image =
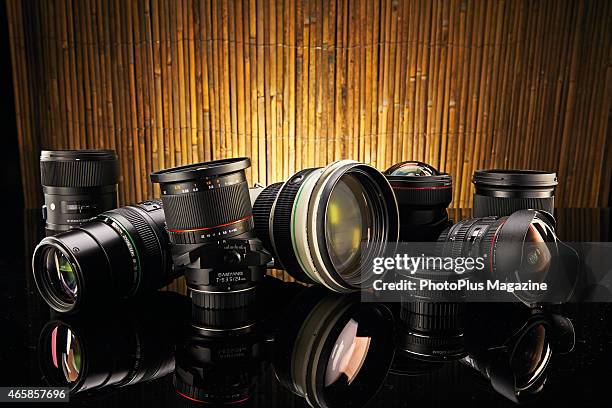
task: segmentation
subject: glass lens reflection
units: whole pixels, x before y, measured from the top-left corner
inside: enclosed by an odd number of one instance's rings
[[[342,378],[345,378],[346,383],[350,385],[360,372],[367,355],[371,341],[371,337],[361,337],[357,335],[358,327],[358,322],[351,318],[341,332],[333,347],[330,359],[327,365],[324,383],[326,387],[330,386]]]
[[[546,337],[546,330],[545,326],[541,324],[532,328],[521,340],[517,346],[511,362],[511,367],[517,379],[517,387],[527,387],[532,381],[536,379],[545,367],[548,360],[549,346]]]
[[[77,381],[81,372],[82,366],[82,352],[80,344],[78,340],[70,328],[63,326],[58,326],[53,329],[52,334],[51,347],[52,359],[54,367],[61,371],[61,374],[67,383],[72,383]]]

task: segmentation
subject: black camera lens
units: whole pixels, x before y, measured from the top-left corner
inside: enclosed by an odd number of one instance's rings
[[[400,220],[400,242],[428,242],[435,241],[443,230],[449,227],[453,223],[449,220],[447,209],[452,199],[452,180],[449,174],[440,172],[428,164],[415,161],[406,161],[392,166],[384,173],[394,191],[398,204]]]
[[[398,222],[397,203],[388,182],[382,174],[370,166],[352,161],[345,160],[335,162],[324,168],[305,169],[290,177],[286,182],[273,184],[264,189],[256,199],[253,208],[257,236],[263,241],[265,247],[273,253],[275,264],[284,269],[295,278],[303,282],[322,284],[334,291],[347,292],[370,286],[374,276],[368,268],[371,260],[384,252],[388,244],[396,245],[398,234]]]
[[[287,308],[276,342],[274,369],[281,383],[291,391],[305,398],[310,406],[317,407],[364,406],[376,393],[382,385],[391,365],[394,354],[394,321],[391,313],[384,305],[360,303],[358,296],[333,294],[319,287],[311,287],[302,291]]]
[[[513,293],[516,297],[530,306],[541,301],[550,302],[558,302],[571,297],[577,282],[577,271],[569,266],[568,260],[578,256],[573,250],[558,240],[555,234],[555,220],[549,213],[536,210],[522,210],[505,217],[488,217],[462,220],[441,234],[439,242],[443,243],[445,256],[482,258],[482,268],[473,272],[477,278],[495,280],[505,283],[518,284],[547,283],[547,290],[543,291],[535,287],[519,285]]]
[[[111,150],[42,150],[40,160],[41,182],[43,189],[45,203],[43,207],[43,217],[46,221],[47,234],[49,235],[78,226],[103,212],[117,207],[117,185],[119,177],[118,159],[116,153]]]
[[[555,188],[558,183],[556,173],[532,170],[507,170],[493,169],[491,170],[479,170],[474,173],[473,178],[475,189],[473,208],[473,217],[502,216],[508,216],[517,211],[524,209],[533,209],[546,211],[552,214],[554,209],[554,194]]]
[[[153,200],[130,206],[123,207],[100,214],[93,220],[71,230],[43,239],[36,248],[33,255],[32,264],[34,278],[39,291],[46,302],[55,310],[61,312],[72,312],[86,305],[90,305],[109,298],[127,298],[158,289],[169,283],[177,276],[172,267],[167,233],[164,228],[163,210],[160,201]]]
[[[173,263],[184,272],[194,305],[212,309],[240,308],[254,301],[256,284],[262,280],[270,257],[254,234],[252,208],[245,171],[250,165],[249,158],[234,158],[213,161],[159,171],[151,174],[151,181],[160,184],[167,228],[172,245]]]

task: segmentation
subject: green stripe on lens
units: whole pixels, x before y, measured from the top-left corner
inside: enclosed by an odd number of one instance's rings
[[[136,256],[138,271],[138,285],[140,281],[140,277],[142,273],[140,257],[137,246],[136,245],[134,240],[127,230],[124,228],[122,224],[117,221],[117,220],[110,216],[106,215],[106,217],[112,220],[123,232],[125,234],[132,245],[132,247]]]

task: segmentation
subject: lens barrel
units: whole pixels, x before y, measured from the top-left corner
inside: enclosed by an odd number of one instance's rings
[[[475,188],[473,210],[474,217],[501,216],[508,216],[517,211],[525,209],[543,210],[552,214],[554,210],[554,194],[555,188],[558,183],[556,173],[532,170],[510,170],[493,169],[489,170],[477,170],[472,177]]]
[[[272,252],[276,265],[288,271],[295,279],[309,283],[319,283],[336,292],[348,292],[370,286],[374,276],[367,268],[373,258],[381,255],[389,244],[395,245],[398,237],[398,221],[397,204],[389,183],[379,171],[365,164],[342,159],[323,168],[311,168],[300,171],[289,178],[286,182],[273,184],[264,189],[256,199],[253,208],[257,236],[263,241],[264,247]]]
[[[164,227],[164,219],[161,201],[151,200],[135,205],[118,208],[101,214],[91,221],[71,230],[43,239],[34,250],[32,265],[35,282],[44,300],[57,312],[73,312],[84,306],[112,298],[118,299],[131,297],[158,289],[170,283],[177,275],[172,267],[167,234]]]
[[[45,203],[43,207],[43,217],[46,222],[47,235],[51,235],[60,231],[66,231],[87,221],[103,212],[117,207],[117,185],[119,178],[118,158],[115,152],[111,150],[42,150],[40,159],[41,182],[43,189]]]
[[[398,204],[400,219],[400,242],[429,242],[436,241],[441,232],[452,224],[448,216],[447,209],[452,199],[452,179],[449,174],[440,172],[428,164],[415,161],[406,161],[394,165],[384,172],[395,194]]]
[[[194,305],[203,308],[222,309],[243,307],[254,300],[256,284],[262,280],[270,257],[254,234],[252,208],[245,171],[250,165],[249,158],[233,158],[207,162],[158,171],[151,174],[152,182],[160,184],[167,229],[170,236],[173,264],[184,272]]]

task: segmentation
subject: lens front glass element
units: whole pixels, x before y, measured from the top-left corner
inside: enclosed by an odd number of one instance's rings
[[[523,245],[523,255],[521,267],[519,273],[521,281],[526,281],[531,280],[535,282],[544,282],[551,264],[552,256],[549,247],[551,239],[550,230],[542,221],[535,219],[529,226]]]
[[[367,244],[370,240],[372,225],[371,211],[367,199],[363,184],[353,175],[347,173],[342,176],[331,193],[327,206],[325,225],[325,231],[327,250],[334,267],[341,275],[346,271],[355,267],[360,262],[360,252],[363,244]]]
[[[57,325],[51,333],[51,358],[53,366],[56,370],[57,376],[55,377],[68,384],[73,383],[77,381],[82,371],[82,348],[78,339],[73,331],[68,326]]]
[[[61,300],[68,303],[74,303],[77,298],[79,290],[76,272],[76,267],[64,253],[55,247],[49,247],[43,255],[43,263],[44,273],[49,289]]]
[[[428,166],[423,165],[417,162],[406,162],[396,169],[392,171],[389,175],[394,176],[417,176],[415,177],[424,176],[432,176],[436,175],[434,169]]]

